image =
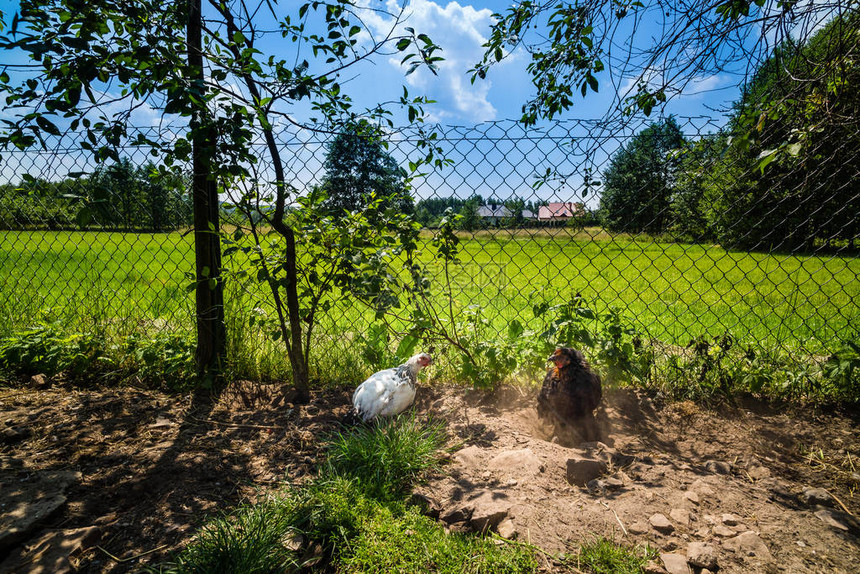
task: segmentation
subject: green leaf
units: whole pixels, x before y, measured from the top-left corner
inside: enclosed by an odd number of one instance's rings
[[[36,122],[41,129],[50,134],[57,136],[61,135],[61,133],[54,123],[49,120],[43,116],[40,115],[36,117]]]

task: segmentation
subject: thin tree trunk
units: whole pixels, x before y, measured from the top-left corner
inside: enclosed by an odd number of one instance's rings
[[[196,303],[197,343],[196,360],[198,375],[203,383],[218,388],[223,382],[223,364],[226,353],[226,337],[224,321],[223,282],[221,275],[221,255],[219,231],[219,211],[217,185],[211,173],[211,162],[214,156],[215,145],[213,129],[209,125],[206,109],[197,108],[194,112],[191,120],[192,138],[192,187],[196,274]],[[202,52],[201,0],[189,0],[189,18],[187,31],[189,82],[198,102],[204,101],[205,81]]]

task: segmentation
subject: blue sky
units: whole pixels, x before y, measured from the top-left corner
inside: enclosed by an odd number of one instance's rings
[[[526,69],[528,55],[519,50],[490,71],[487,79],[471,83],[467,72],[483,55],[482,45],[488,37],[493,12],[504,12],[511,3],[497,0],[476,0],[466,3],[425,0],[409,0],[406,5],[405,18],[398,26],[399,32],[408,26],[426,34],[442,47],[444,60],[439,66],[438,76],[423,68],[408,76],[404,76],[405,68],[400,63],[401,54],[380,55],[370,64],[346,71],[341,77],[345,90],[362,107],[372,106],[378,102],[398,98],[405,84],[413,95],[426,95],[438,103],[428,108],[428,121],[446,124],[469,125],[487,121],[519,118],[521,107],[533,91]],[[714,109],[723,108],[738,96],[737,79],[724,74],[698,78],[666,108],[668,112],[685,116],[714,115]],[[632,78],[618,76],[617,71],[609,69],[598,76],[602,91],[579,100],[567,116],[581,119],[601,117],[617,89],[626,90],[633,84]],[[362,13],[366,27],[372,34],[381,35],[391,28],[394,19],[381,11],[368,10]],[[275,33],[260,44],[264,51],[280,55],[290,53],[295,47]],[[397,12],[404,0],[359,0],[370,8],[382,8],[391,13]],[[15,0],[0,0],[0,8],[6,15],[7,25],[18,4]],[[646,18],[640,30],[637,41],[647,44],[654,31]],[[136,116],[142,122],[154,121],[158,114],[144,108]],[[26,63],[20,54],[5,53],[2,63]],[[300,116],[308,113],[306,107],[300,105],[290,112]],[[284,2],[280,8],[291,7],[293,3]]]
[[[428,122],[457,126],[478,127],[476,134],[487,134],[485,122],[516,120],[533,90],[526,68],[529,55],[516,51],[490,71],[486,79],[471,83],[468,71],[483,55],[482,45],[489,35],[493,12],[504,12],[510,2],[481,0],[465,3],[424,0],[409,0],[397,29],[401,31],[408,26],[431,37],[443,49],[437,76],[422,68],[407,76],[400,62],[403,53],[381,54],[372,61],[346,71],[339,79],[359,108],[400,97],[404,84],[413,96],[426,96],[438,102],[426,108]],[[518,165],[529,163],[535,173],[550,168],[572,171],[579,170],[583,154],[556,147],[549,150],[537,146],[524,153],[514,149],[500,149],[482,144],[461,154],[468,155],[464,174],[446,183],[431,178],[415,192],[420,196],[477,193],[502,200],[514,194],[530,195],[534,198],[566,200],[577,195],[577,183],[570,189],[546,187],[536,193],[531,190],[529,177],[520,177],[515,173]],[[738,95],[739,78],[729,70],[717,75],[697,77],[659,113],[716,118],[697,130],[711,131],[725,120],[721,113]],[[577,98],[575,106],[562,119],[599,119],[618,96],[634,85],[634,77],[611,68],[597,76],[602,90],[583,99]],[[391,29],[402,0],[357,0],[368,9],[361,12],[367,33],[378,36]],[[265,52],[293,59],[295,46],[277,34],[270,34],[258,45]],[[131,117],[136,126],[157,125],[162,116],[154,107],[142,106]],[[645,17],[633,41],[646,46],[659,31]],[[622,140],[612,138],[598,148],[597,165],[603,164]],[[319,171],[320,155],[319,151],[296,162],[308,174]],[[299,121],[312,115],[305,103],[283,109]],[[0,64],[19,64],[27,62],[21,54],[5,53]],[[0,7],[9,22],[18,2],[0,0]],[[569,134],[574,138],[589,138],[588,126],[579,126]],[[51,161],[61,171],[68,159],[41,157],[38,163]],[[279,5],[282,11],[289,10],[295,19],[298,3],[285,1]],[[243,91],[236,80],[229,80],[231,88]],[[554,130],[551,124],[544,122],[537,129]],[[108,95],[117,86],[106,86],[101,89]],[[742,70],[746,62],[738,62],[738,69]],[[7,166],[0,166],[9,178]],[[522,135],[522,127],[513,128]]]

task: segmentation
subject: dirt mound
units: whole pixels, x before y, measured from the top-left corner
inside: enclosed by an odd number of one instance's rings
[[[568,552],[593,535],[605,535],[627,543],[648,543],[665,553],[680,557],[701,566],[703,552],[721,572],[854,572],[860,555],[858,522],[854,517],[860,509],[860,478],[854,465],[860,444],[851,419],[833,416],[791,416],[761,408],[756,412],[740,408],[709,412],[687,402],[659,408],[643,394],[631,391],[609,392],[600,410],[601,442],[578,443],[577,437],[558,437],[536,417],[534,394],[505,388],[494,394],[433,389],[423,394],[418,408],[448,419],[451,431],[462,440],[463,448],[455,453],[445,473],[431,480],[420,493],[439,502],[442,519],[456,529],[474,530],[487,524],[474,518],[492,514],[496,529],[504,536],[531,542],[550,552]]]
[[[576,436],[558,437],[537,418],[534,393],[511,387],[491,393],[452,388],[419,388],[418,413],[447,421],[453,453],[443,472],[421,487],[421,492],[440,503],[439,516],[457,530],[491,530],[537,544],[550,553],[568,551],[593,534],[605,534],[630,543],[647,541],[672,557],[703,562],[714,556],[721,572],[854,572],[859,556],[856,515],[860,510],[860,470],[854,467],[860,446],[854,419],[845,415],[786,414],[758,405],[713,413],[684,402],[662,408],[636,392],[608,392],[599,416],[602,442],[580,445]],[[61,561],[79,572],[126,572],[166,560],[187,542],[208,516],[254,499],[285,479],[298,482],[315,470],[322,440],[337,427],[349,404],[349,390],[315,392],[310,405],[294,405],[281,397],[274,386],[238,385],[214,402],[199,396],[179,397],[132,389],[80,390],[64,388],[0,389],[0,497],[8,485],[25,483],[44,471],[80,471],[80,479],[66,489],[66,506],[46,517],[30,539],[11,553],[24,563],[55,546],[76,547]]]

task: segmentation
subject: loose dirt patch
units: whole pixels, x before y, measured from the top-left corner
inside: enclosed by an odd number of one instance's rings
[[[664,407],[633,391],[608,392],[600,417],[604,441],[581,449],[574,437],[557,438],[536,416],[534,393],[508,388],[493,393],[436,387],[419,389],[418,413],[446,421],[454,453],[443,471],[418,489],[442,505],[441,515],[465,508],[472,499],[491,500],[493,505],[477,523],[539,546],[550,553],[569,552],[590,536],[603,534],[628,543],[648,542],[663,552],[686,555],[697,541],[715,548],[721,572],[855,572],[860,555],[856,516],[860,511],[860,470],[854,466],[860,449],[855,416],[848,414],[785,413],[756,404],[711,413],[686,402]],[[179,397],[132,389],[82,390],[68,389],[0,389],[0,499],[5,486],[37,479],[42,471],[80,471],[80,481],[66,490],[66,507],[42,524],[18,550],[35,552],[59,531],[83,541],[68,558],[68,568],[82,572],[128,572],[169,559],[211,515],[250,501],[284,481],[299,481],[314,471],[325,435],[336,430],[349,405],[349,390],[317,392],[309,405],[294,405],[280,397],[274,388],[239,384],[217,400],[191,396]],[[603,460],[606,471],[588,486],[571,485],[567,480],[569,459]],[[547,571],[562,571],[559,565],[546,557]],[[454,523],[453,528],[469,527],[469,521]]]

